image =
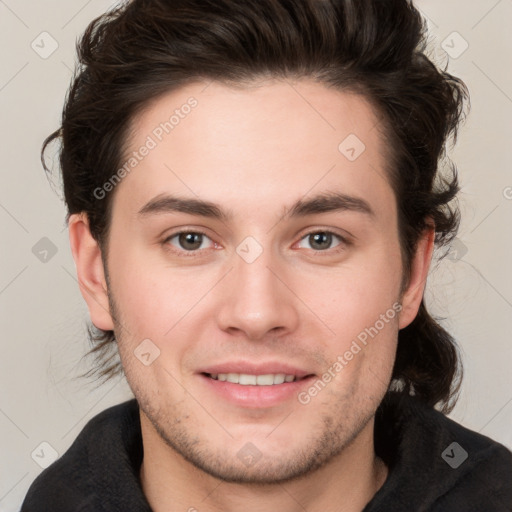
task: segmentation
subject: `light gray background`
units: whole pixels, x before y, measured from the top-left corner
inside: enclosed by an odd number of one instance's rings
[[[77,285],[64,219],[65,207],[48,183],[39,161],[40,146],[45,136],[58,127],[60,113],[74,64],[75,40],[91,20],[111,6],[106,0],[31,0],[0,0],[0,38],[2,59],[0,68],[1,152],[0,224],[2,232],[0,298],[2,339],[0,363],[0,511],[17,511],[31,482],[42,471],[40,464],[52,461],[52,449],[62,455],[89,419],[109,406],[132,397],[125,381],[115,380],[99,388],[75,377],[88,366],[79,360],[86,350],[85,320],[89,317]],[[416,2],[430,22],[432,54],[439,64],[449,64],[449,71],[465,79],[472,97],[472,112],[451,155],[459,167],[463,191],[461,197],[463,220],[458,240],[450,257],[432,268],[426,296],[433,312],[446,318],[444,324],[456,336],[462,348],[466,373],[462,396],[451,417],[470,428],[498,440],[512,449],[512,346],[509,326],[512,313],[512,230],[512,172],[510,168],[512,97],[511,37],[512,0],[427,0]],[[57,252],[45,262],[39,259],[32,248],[45,236],[55,245]],[[54,39],[59,46],[49,57],[43,53],[51,50]]]

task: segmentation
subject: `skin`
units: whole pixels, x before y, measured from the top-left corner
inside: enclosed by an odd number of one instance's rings
[[[81,289],[95,326],[114,330],[127,380],[140,405],[144,455],[140,476],[143,489],[155,512],[172,510],[227,511],[247,510],[318,511],[361,511],[387,478],[387,467],[375,455],[373,443],[374,414],[390,383],[398,332],[415,318],[422,297],[433,248],[433,230],[425,231],[413,260],[408,288],[401,290],[402,272],[395,197],[386,175],[386,146],[374,108],[362,97],[303,79],[296,82],[268,80],[237,88],[215,83],[195,83],[153,101],[133,122],[128,151],[137,150],[157,126],[192,96],[199,104],[116,186],[107,260],[108,280],[96,241],[91,236],[85,215],[72,215],[69,224],[71,246]],[[305,369],[319,378],[349,348],[354,339],[400,301],[403,309],[305,406],[294,396],[269,407],[243,407],[210,390],[198,369],[226,361],[281,361]],[[299,199],[334,190],[362,199],[371,206],[373,216],[359,211],[333,211],[290,220],[282,215]],[[163,193],[210,201],[233,213],[226,222],[185,213],[167,212],[139,216],[138,211],[150,200]],[[355,161],[349,161],[337,148],[349,134],[356,134],[367,148]],[[182,231],[207,233],[194,257],[186,257],[187,245],[170,236]],[[147,367],[133,353],[143,339],[151,339],[161,354]],[[261,245],[262,253],[250,264],[235,251],[248,235]],[[249,442],[257,448],[260,459],[247,468],[236,454]],[[348,243],[334,237],[317,245],[309,235],[328,231],[344,237]]]

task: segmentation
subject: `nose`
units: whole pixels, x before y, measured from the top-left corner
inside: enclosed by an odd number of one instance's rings
[[[270,249],[266,249],[253,261],[242,257],[236,252],[233,257],[233,268],[222,282],[222,286],[217,316],[218,328],[235,335],[243,335],[246,339],[256,341],[266,339],[270,336],[292,332],[296,329],[299,321],[298,309],[300,301],[293,291],[293,286],[289,281],[289,274],[283,264],[279,264],[278,258],[273,258]]]

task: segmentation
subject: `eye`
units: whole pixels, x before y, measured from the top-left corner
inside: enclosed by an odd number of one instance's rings
[[[197,252],[201,249],[209,248],[204,245],[206,239],[211,241],[205,233],[193,231],[183,231],[174,234],[165,239],[164,244],[172,246],[173,251],[182,253],[187,252],[192,253]]]
[[[310,243],[310,247],[314,250],[318,252],[325,251],[331,248],[333,238],[337,238],[341,242],[335,246],[335,252],[343,249],[349,243],[346,239],[332,232],[328,231],[315,231],[309,233],[301,239],[301,242],[305,240]]]
[[[205,233],[198,231],[180,231],[169,236],[163,242],[164,246],[174,253],[183,256],[198,256],[202,250],[210,248],[216,248],[217,244],[210,239]],[[311,249],[318,253],[323,252],[335,253],[343,250],[351,243],[341,235],[325,230],[313,231],[303,236],[299,242],[299,248],[308,248],[301,245],[305,241],[309,243]],[[340,242],[332,248],[332,244],[336,238]],[[210,240],[210,245],[207,244]]]

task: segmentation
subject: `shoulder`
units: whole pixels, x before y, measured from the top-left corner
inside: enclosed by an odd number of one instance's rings
[[[396,394],[389,394],[377,412],[375,437],[376,449],[383,459],[389,461],[390,473],[385,484],[375,498],[387,500],[391,497],[404,504],[403,509],[398,506],[394,510],[418,509],[440,511],[478,510],[482,512],[512,511],[512,453],[503,445],[486,436],[467,428],[435,409],[424,404],[413,397]]]
[[[465,503],[466,509],[499,512],[512,511],[512,452],[502,444],[486,436],[465,427],[434,409],[425,416],[438,426],[438,435],[441,442],[437,444],[437,452],[441,455],[442,466],[447,474],[445,478],[448,483],[446,494],[439,497],[436,510],[450,510],[456,503],[460,510],[461,505]]]
[[[106,409],[88,421],[75,440],[65,453],[39,475],[30,486],[20,512],[33,512],[47,510],[58,512],[103,510],[98,500],[101,496],[101,472],[107,472],[120,464],[127,464],[126,454],[137,440],[138,420],[138,403],[133,399]]]

